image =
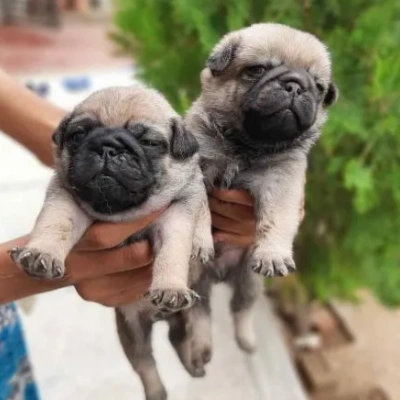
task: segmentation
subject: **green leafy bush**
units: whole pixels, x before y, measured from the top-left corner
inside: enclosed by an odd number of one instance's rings
[[[351,295],[358,286],[372,287],[388,304],[400,303],[400,128],[400,2],[396,0],[185,0],[117,0],[115,20],[118,29],[114,37],[137,62],[143,79],[163,92],[179,111],[184,111],[199,92],[199,73],[211,48],[225,32],[261,21],[279,22],[312,32],[327,43],[332,53],[335,79],[341,91],[340,100],[333,108],[321,140],[312,153],[308,175],[307,216],[298,239],[298,262],[302,270],[300,275],[312,294],[323,299],[333,295]]]

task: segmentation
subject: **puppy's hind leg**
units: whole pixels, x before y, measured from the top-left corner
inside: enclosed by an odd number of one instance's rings
[[[256,347],[256,337],[254,329],[254,319],[255,303],[258,297],[262,292],[262,283],[260,277],[253,273],[250,269],[243,266],[238,266],[233,273],[235,274],[231,279],[230,284],[233,289],[233,294],[230,305],[233,317],[235,336],[238,345],[244,352],[252,353]]]
[[[211,311],[209,301],[211,286],[212,283],[209,277],[203,276],[193,288],[201,297],[192,308],[174,314],[170,316],[168,321],[170,326],[169,336],[171,343],[175,349],[183,365],[190,375],[194,377],[204,377],[206,373],[205,366],[211,359],[212,353],[212,338]]]
[[[167,394],[158,372],[152,352],[151,337],[153,322],[149,311],[138,311],[136,313],[129,312],[129,322],[126,318],[122,310],[117,308],[116,311],[116,320],[118,335],[125,354],[133,368],[139,376],[142,382],[145,392],[146,400],[167,400]]]

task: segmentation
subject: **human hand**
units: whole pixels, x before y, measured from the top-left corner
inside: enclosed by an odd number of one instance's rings
[[[149,225],[163,212],[159,211],[143,218],[127,223],[116,224],[104,223],[97,223],[90,227],[80,242],[66,260],[67,270],[71,272],[72,278],[78,280],[75,286],[80,296],[86,300],[113,307],[132,302],[145,293],[150,285],[151,273],[152,251],[148,241],[144,241],[120,248],[114,248],[128,237]]]
[[[25,246],[29,241],[29,236],[24,236],[6,243],[0,244],[0,304],[4,304],[24,297],[49,291],[74,284],[78,292],[85,300],[92,301],[108,306],[116,306],[134,301],[148,290],[151,279],[152,252],[150,244],[146,241],[135,243],[129,246],[119,248],[115,247],[136,232],[140,231],[154,221],[163,211],[163,209],[148,216],[129,223],[112,224],[108,223],[96,223],[90,227],[80,242],[71,252],[66,261],[66,274],[63,279],[55,280],[49,280],[33,279],[21,270],[11,259],[9,252],[13,247]]]
[[[217,242],[225,242],[231,244],[246,246],[253,244],[256,228],[256,221],[254,213],[254,201],[247,192],[236,190],[228,190],[214,189],[209,196],[209,202],[212,218],[212,226],[218,230],[214,234],[214,240]],[[305,196],[304,193],[299,207],[300,221],[303,221],[305,214]]]
[[[147,292],[151,282],[151,270],[152,254],[150,245],[147,241],[139,242],[123,248],[112,249],[131,235],[141,230],[150,224],[161,214],[163,210],[132,222],[119,224],[97,223],[90,228],[75,249],[67,259],[67,269],[71,274],[71,278],[78,281],[76,288],[81,297],[87,300],[114,307],[132,302]],[[209,203],[212,215],[212,224],[216,231],[214,235],[214,241],[245,246],[253,244],[256,227],[256,221],[254,213],[254,201],[246,191],[213,189],[209,197]],[[304,217],[304,195],[299,209],[301,221]]]
[[[230,190],[214,189],[209,196],[209,202],[212,218],[212,226],[217,229],[214,235],[215,242],[223,242],[238,245],[247,246],[253,244],[256,227],[256,222],[254,214],[254,201],[247,192],[238,190]]]

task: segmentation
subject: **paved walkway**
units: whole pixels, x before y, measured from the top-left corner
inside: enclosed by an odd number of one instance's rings
[[[390,400],[396,400],[400,398],[400,308],[388,309],[383,305],[369,292],[365,290],[359,292],[359,304],[354,304],[342,301],[333,302],[334,308],[354,339],[350,346],[325,351],[324,356],[329,363],[333,374],[338,381],[337,393],[351,388],[360,390],[368,386],[382,388]]]
[[[8,27],[0,26],[0,67],[11,73],[16,74],[69,71],[89,69],[97,66],[106,67],[118,67],[127,64],[128,59],[121,57],[116,58],[113,56],[115,48],[107,36],[108,28],[103,25],[92,22],[83,23],[79,22],[68,23],[63,29],[52,29],[34,26],[18,27]]]

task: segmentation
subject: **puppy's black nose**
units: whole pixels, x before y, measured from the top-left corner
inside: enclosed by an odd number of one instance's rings
[[[299,83],[292,81],[290,81],[285,84],[285,90],[289,93],[296,95],[300,95],[303,90],[303,89]]]

